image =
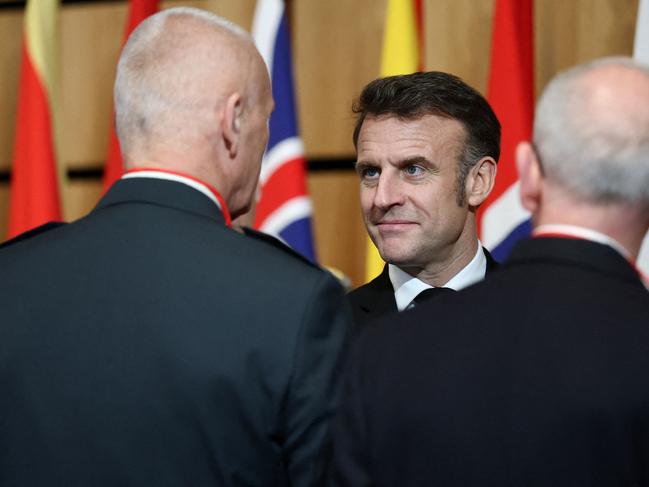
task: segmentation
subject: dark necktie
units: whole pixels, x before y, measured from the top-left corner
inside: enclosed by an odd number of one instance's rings
[[[429,303],[436,299],[440,296],[445,294],[449,294],[455,292],[453,289],[444,287],[437,287],[433,288],[429,288],[422,291],[411,301],[414,303],[415,307],[425,303]]]

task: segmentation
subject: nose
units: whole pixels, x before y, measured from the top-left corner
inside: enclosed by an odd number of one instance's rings
[[[403,204],[405,197],[399,178],[393,177],[387,170],[381,173],[379,178],[374,196],[374,206],[383,210],[387,210],[394,206],[398,206]]]

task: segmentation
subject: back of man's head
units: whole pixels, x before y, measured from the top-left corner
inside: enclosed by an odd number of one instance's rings
[[[268,135],[267,121],[273,106],[267,69],[250,36],[239,27],[207,11],[181,7],[161,11],[142,22],[129,38],[119,60],[114,91],[117,132],[126,167],[152,167],[183,172],[214,186],[221,192],[233,216],[247,211],[253,196]]]
[[[176,8],[162,11],[142,22],[129,38],[120,56],[114,92],[115,96],[116,125],[123,152],[128,158],[141,142],[162,139],[171,140],[195,130],[202,124],[201,117],[208,117],[219,97],[224,95],[236,74],[232,66],[234,57],[241,51],[235,38],[240,36],[242,43],[247,35],[236,26],[208,12],[189,8]],[[215,79],[214,72],[218,68],[217,61],[226,73],[219,79]],[[220,47],[221,60],[214,57],[209,51]]]
[[[649,207],[649,67],[643,66],[627,58],[605,58],[575,67],[555,77],[546,88],[537,106],[533,139],[544,175],[548,183],[563,187],[572,197],[591,203],[603,204],[616,203]]]
[[[500,124],[491,107],[481,94],[467,84],[458,77],[448,73],[436,71],[430,71],[375,79],[366,86],[352,109],[358,116],[353,135],[354,144],[357,145],[359,134],[364,121],[368,117],[393,116],[402,120],[415,120],[427,115],[435,115],[456,120],[463,125],[466,135],[465,146],[458,168],[458,186],[463,188],[464,180],[470,169],[483,157],[492,157],[497,163],[500,153]]]

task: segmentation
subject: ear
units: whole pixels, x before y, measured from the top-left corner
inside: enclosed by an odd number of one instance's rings
[[[236,157],[238,151],[241,127],[242,100],[240,93],[233,93],[227,98],[223,112],[223,116],[221,120],[221,130],[225,146],[230,158]]]
[[[494,187],[497,170],[497,166],[495,160],[491,157],[484,157],[469,171],[465,185],[466,199],[470,207],[476,207],[483,203],[489,195]]]
[[[533,214],[537,211],[541,198],[543,177],[538,157],[532,145],[528,142],[520,142],[516,149],[516,164],[519,177],[520,187],[520,197],[523,207]]]

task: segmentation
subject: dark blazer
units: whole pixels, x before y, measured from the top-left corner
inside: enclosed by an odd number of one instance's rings
[[[381,274],[371,281],[348,293],[348,297],[350,302],[355,323],[358,327],[362,328],[366,324],[379,318],[387,314],[393,313],[398,311],[394,295],[394,290],[391,283],[388,272],[388,266],[386,263]],[[483,249],[487,262],[486,273],[488,274],[495,270],[499,265],[485,248]]]
[[[22,233],[10,239],[0,243],[0,249],[28,240],[34,237],[46,232],[67,224],[67,223],[59,221],[50,221]]]
[[[130,179],[117,182],[88,217],[0,250],[0,385],[0,486],[99,486],[316,485],[321,481],[330,445],[329,423],[338,395],[334,372],[350,323],[344,295],[333,277],[279,249],[226,228],[217,206],[207,197],[183,184],[153,179]]]
[[[649,486],[649,294],[631,266],[612,248],[587,241],[541,238],[520,243],[504,266],[485,281],[407,313],[395,314],[391,319],[364,330],[351,358],[343,408],[337,428],[336,484],[355,486],[539,486]]]

